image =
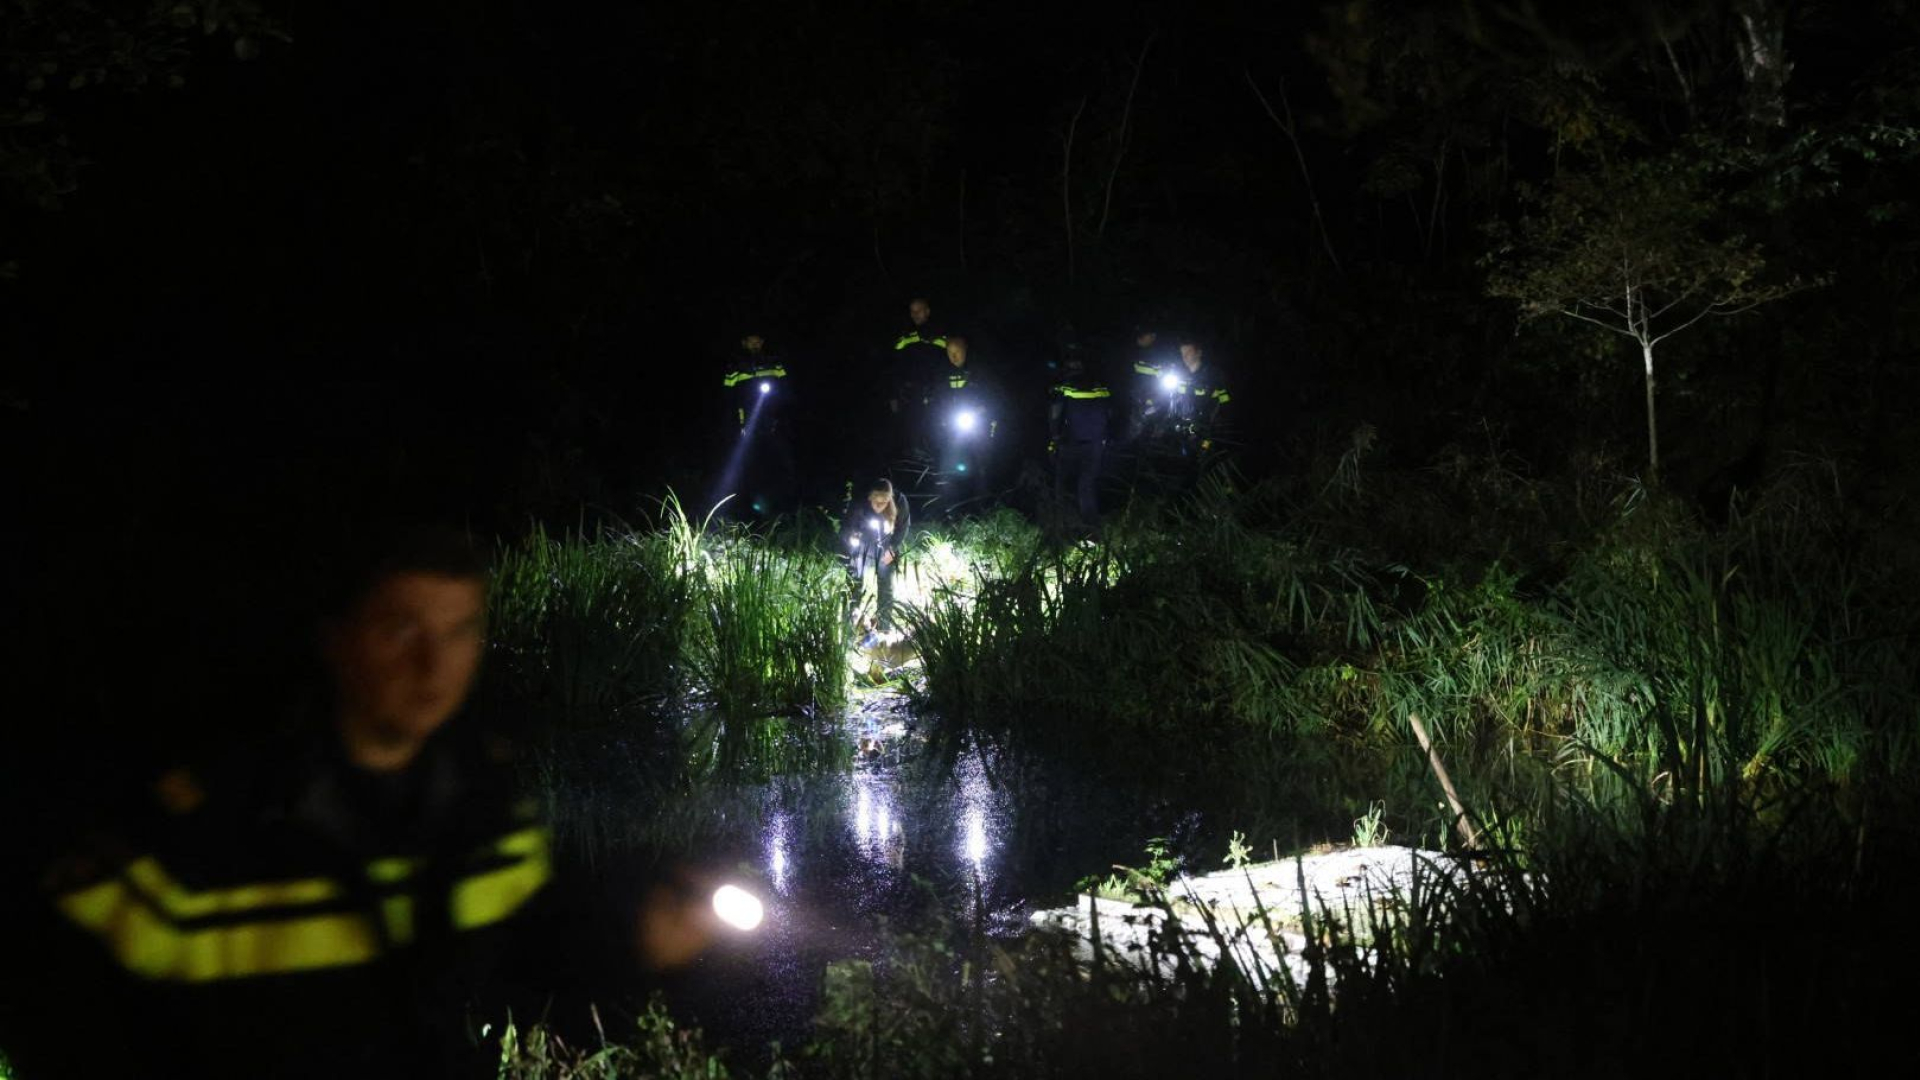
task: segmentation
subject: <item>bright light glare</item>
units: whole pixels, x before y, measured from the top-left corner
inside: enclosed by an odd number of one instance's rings
[[[1160,384],[1162,388],[1170,392],[1180,389],[1180,380],[1173,373],[1163,373],[1160,377]]]
[[[764,917],[764,908],[759,899],[744,890],[732,885],[725,885],[716,891],[713,898],[713,907],[716,914],[722,921],[742,931],[751,931],[760,925]]]
[[[858,550],[861,546],[861,537],[857,534],[849,536],[849,547],[854,550]]]
[[[978,426],[978,414],[972,410],[960,410],[955,417],[955,425],[958,431],[965,433],[973,431]]]
[[[987,851],[987,842],[984,813],[977,809],[968,811],[966,822],[965,854],[976,866],[984,861]]]
[[[770,393],[772,387],[770,381],[762,380],[759,384],[759,392],[764,395]]]

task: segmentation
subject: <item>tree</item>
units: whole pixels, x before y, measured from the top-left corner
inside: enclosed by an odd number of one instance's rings
[[[1726,160],[1690,146],[1658,157],[1564,171],[1543,191],[1529,193],[1518,226],[1494,225],[1492,249],[1486,258],[1490,294],[1518,301],[1525,318],[1556,315],[1583,321],[1630,338],[1639,346],[1645,381],[1649,483],[1658,485],[1660,465],[1656,400],[1656,347],[1707,318],[1737,315],[1797,291],[1804,283],[1770,276],[1761,248],[1730,225],[1713,178]]]

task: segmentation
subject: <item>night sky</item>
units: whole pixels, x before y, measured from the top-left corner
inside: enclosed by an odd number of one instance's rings
[[[1200,334],[1232,378],[1242,467],[1258,477],[1300,470],[1369,423],[1393,463],[1416,468],[1459,446],[1496,447],[1519,468],[1547,476],[1595,461],[1631,474],[1645,449],[1637,360],[1625,348],[1488,296],[1486,224],[1518,215],[1525,193],[1584,155],[1579,125],[1613,124],[1620,154],[1651,154],[1705,136],[1755,149],[1797,185],[1783,209],[1742,219],[1772,256],[1826,285],[1674,344],[1662,403],[1670,488],[1704,504],[1799,453],[1857,465],[1861,498],[1893,515],[1913,478],[1916,238],[1910,146],[1860,153],[1860,133],[1914,123],[1917,8],[1906,2],[1789,5],[1785,126],[1753,126],[1732,4],[1641,4],[1548,17],[1527,4],[751,3],[594,5],[521,2],[181,5],[99,2],[37,7],[10,36],[0,327],[19,649],[59,716],[120,729],[149,754],[170,740],[148,717],[238,716],[294,662],[270,644],[297,623],[304,569],[344,523],[403,507],[496,532],[635,516],[650,496],[710,481],[727,430],[716,374],[738,336],[759,328],[792,363],[805,398],[801,469],[818,500],[874,465],[842,432],[875,414],[875,366],[917,294],[1026,400],[1030,457],[1049,366],[1072,343],[1112,366],[1138,322]]]

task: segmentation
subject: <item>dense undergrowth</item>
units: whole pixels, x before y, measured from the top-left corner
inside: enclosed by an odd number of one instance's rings
[[[1436,877],[1405,905],[1361,913],[1327,912],[1308,932],[1311,977],[1200,962],[1169,936],[1177,976],[1152,979],[1085,967],[1055,940],[994,941],[937,913],[878,959],[832,964],[813,1043],[776,1069],[823,1076],[1491,1075],[1764,1074],[1797,1063],[1863,1063],[1885,1047],[1913,999],[1886,958],[1910,948],[1919,711],[1908,569],[1873,523],[1853,517],[1831,467],[1790,469],[1718,525],[1625,481],[1539,485],[1488,459],[1462,458],[1412,473],[1369,473],[1364,439],[1310,482],[1249,484],[1219,472],[1186,498],[1131,503],[1098,545],[1056,544],[1008,513],[926,531],[909,559],[906,616],[925,668],[911,692],[934,761],[987,744],[1012,778],[1071,768],[1132,790],[1181,791],[1248,827],[1324,822],[1300,843],[1342,836],[1341,822],[1384,802],[1393,833],[1468,855],[1466,878]],[[671,730],[678,780],[831,764],[828,756],[773,754],[768,724],[830,717],[847,688],[839,578],[822,545],[699,532],[677,518],[657,532],[561,542],[537,535],[509,554],[496,597],[508,687],[578,731],[662,730],[658,716],[695,718]],[[679,1071],[633,1057],[611,1072],[612,1046],[684,1047],[654,1025],[639,1045],[616,1037],[599,1053],[518,1062],[514,1076],[721,1075],[727,1064],[704,1054]],[[1465,821],[1441,798],[1414,717],[1460,789]]]

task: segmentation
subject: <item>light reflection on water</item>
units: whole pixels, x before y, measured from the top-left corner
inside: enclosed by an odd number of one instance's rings
[[[784,812],[776,812],[768,816],[767,833],[768,866],[769,877],[776,892],[783,896],[788,894],[790,886],[788,852],[789,818]]]
[[[761,850],[770,883],[777,894],[790,898],[829,863],[840,863],[860,881],[859,892],[895,884],[908,874],[965,884],[967,890],[993,893],[1010,817],[1007,793],[996,790],[977,751],[958,760],[951,778],[941,781],[911,781],[898,773],[896,764],[878,758],[862,761],[847,773],[820,782],[837,787],[839,794],[802,812],[790,804],[768,807],[762,820]],[[846,839],[836,844],[832,838],[836,833]]]

